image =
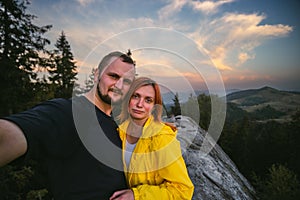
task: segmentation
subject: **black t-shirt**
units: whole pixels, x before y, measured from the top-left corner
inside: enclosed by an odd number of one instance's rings
[[[32,159],[37,161],[42,166],[47,181],[48,189],[53,195],[56,200],[97,200],[108,199],[114,191],[127,188],[123,170],[121,147],[121,142],[117,130],[117,125],[112,118],[101,111],[85,98],[82,96],[67,100],[65,99],[55,99],[44,102],[27,111],[5,118],[17,124],[23,131],[27,140],[28,145],[28,149],[25,155],[25,159]]]

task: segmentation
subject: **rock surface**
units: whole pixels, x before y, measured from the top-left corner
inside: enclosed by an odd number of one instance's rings
[[[202,129],[190,118],[186,116],[177,116],[173,121],[178,129],[178,134],[177,136],[181,144],[183,156],[185,160],[190,176],[195,187],[193,198],[193,200],[247,200],[256,199],[254,189],[243,175],[239,171],[233,162],[226,154],[207,134],[207,132]],[[204,138],[206,141],[208,137],[211,145],[208,151],[204,150],[203,145]],[[169,118],[164,121],[172,122]]]

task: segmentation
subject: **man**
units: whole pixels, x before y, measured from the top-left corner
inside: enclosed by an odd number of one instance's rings
[[[47,181],[48,189],[53,195],[55,200],[75,199],[108,199],[114,191],[126,188],[126,181],[122,169],[121,142],[118,135],[117,129],[117,125],[111,116],[112,108],[111,104],[120,102],[128,90],[135,75],[135,62],[131,59],[130,55],[119,52],[112,52],[104,57],[95,72],[94,85],[92,89],[84,95],[70,99],[55,99],[44,102],[29,110],[5,118],[0,120],[0,167],[18,158],[26,160],[31,159],[35,160],[41,165]]]

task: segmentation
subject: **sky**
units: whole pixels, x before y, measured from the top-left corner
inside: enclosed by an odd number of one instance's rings
[[[129,48],[137,64],[137,75],[142,76],[149,76],[170,90],[183,91],[195,90],[224,91],[235,89],[254,89],[269,86],[281,90],[295,90],[300,91],[300,68],[299,64],[300,40],[300,23],[299,14],[300,4],[298,0],[157,0],[132,0],[128,1],[116,0],[32,0],[26,11],[38,17],[32,22],[38,26],[53,24],[52,29],[44,35],[52,42],[52,48],[62,31],[65,33],[78,67],[78,82],[83,83],[88,77],[92,70],[108,52],[116,50],[126,52]]]

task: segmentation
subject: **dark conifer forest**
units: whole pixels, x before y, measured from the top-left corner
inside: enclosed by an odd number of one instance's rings
[[[227,109],[226,118],[222,133],[218,143],[234,162],[240,171],[253,185],[259,199],[292,199],[299,199],[300,195],[300,131],[300,93],[287,93],[267,87],[261,89],[235,93],[228,95],[226,101]],[[26,1],[8,0],[0,0],[0,113],[1,117],[26,110],[40,102],[53,98],[69,98],[73,95],[87,91],[92,85],[92,81],[86,80],[86,88],[80,88],[76,83],[77,67],[67,35],[62,30],[56,41],[51,41],[44,35],[51,31],[52,25],[37,26],[32,22],[38,17],[27,13],[26,8],[31,5]],[[0,169],[0,200],[24,199],[31,200],[35,199],[44,200],[52,199],[50,193],[45,188],[45,181],[39,172],[38,163],[30,162],[25,165],[19,165],[18,160]],[[199,106],[200,118],[199,126],[207,131],[211,115],[211,98],[220,98],[221,102],[225,98],[211,95],[199,94],[196,98]],[[193,109],[195,104],[189,105],[192,101],[180,103],[178,93],[174,98],[174,103],[169,111],[175,115],[181,114],[182,108]],[[53,42],[55,49],[48,49]],[[91,74],[90,79],[94,79]]]

